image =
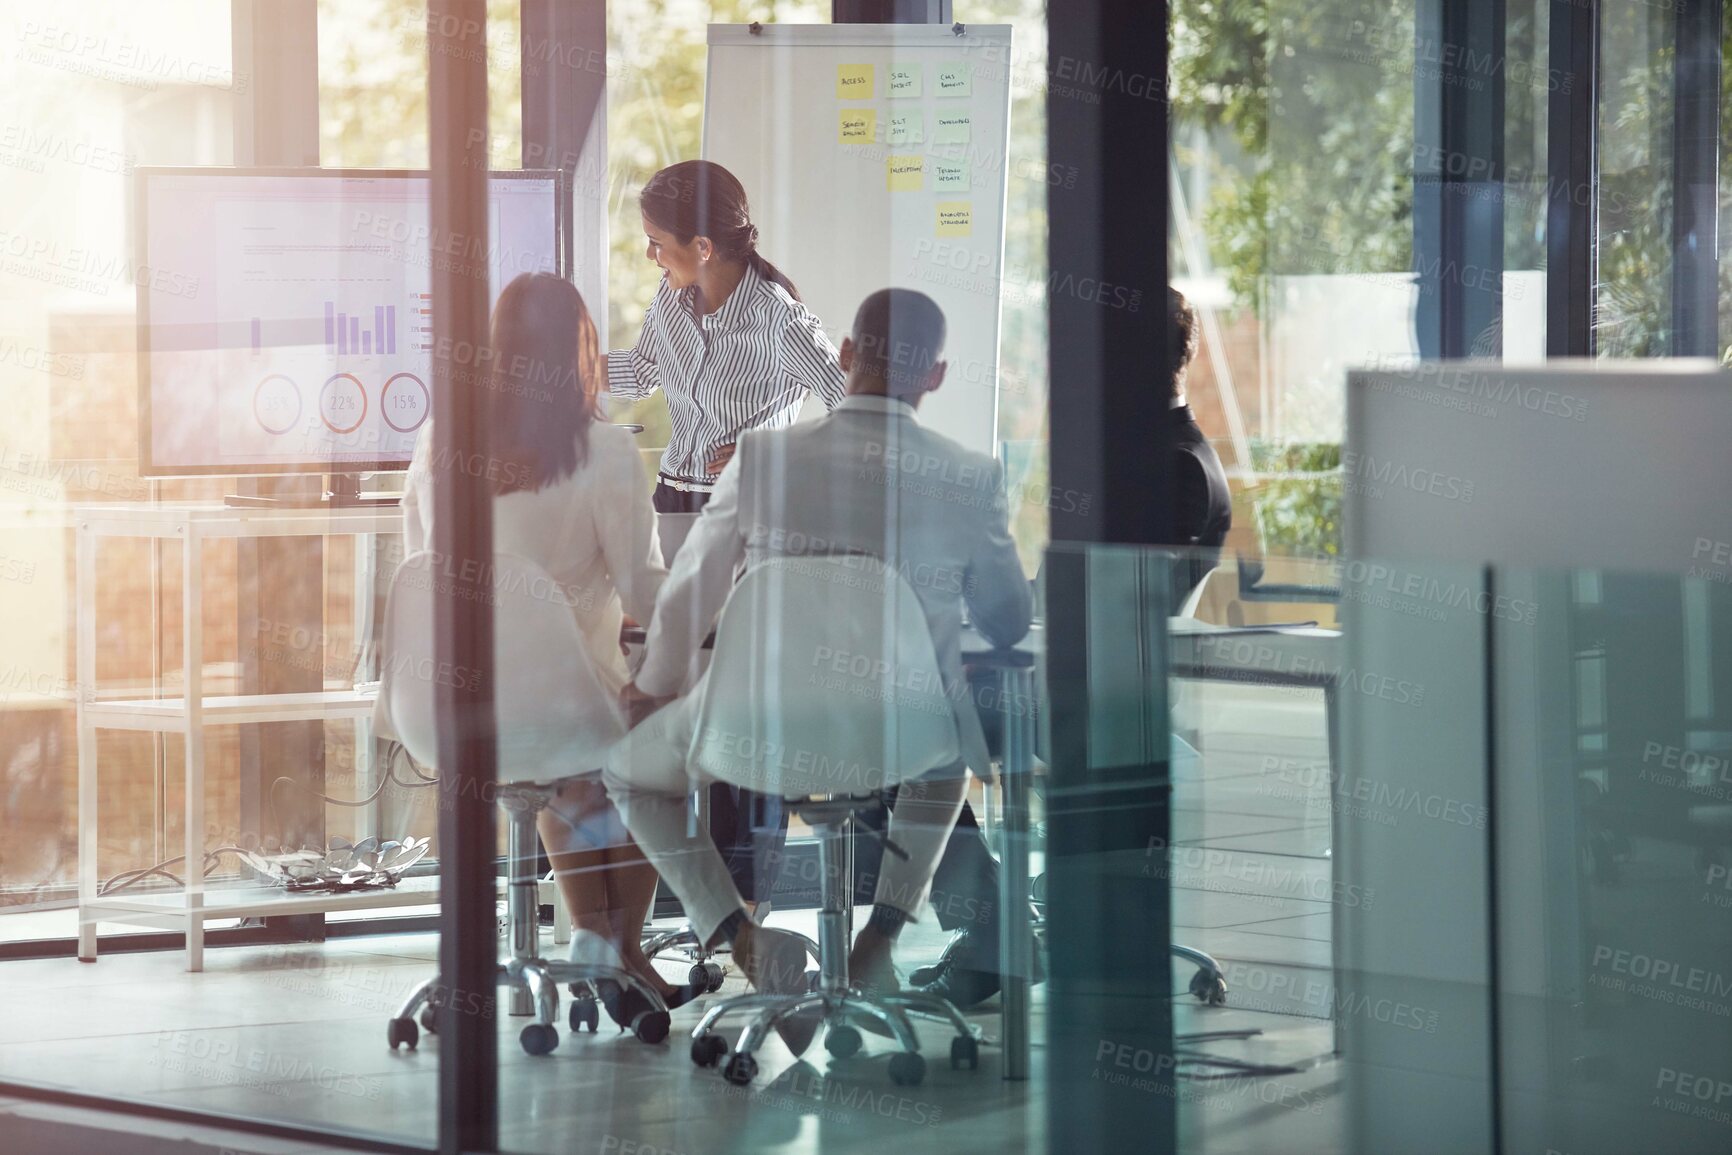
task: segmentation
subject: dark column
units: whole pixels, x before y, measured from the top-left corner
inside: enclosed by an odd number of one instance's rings
[[[1721,55],[1722,0],[1679,0],[1675,18],[1675,125],[1673,155],[1673,330],[1672,355],[1718,357],[1718,257],[1717,250],[1719,127],[1721,92]]]
[[[952,0],[832,0],[832,23],[878,23],[947,24],[952,22]]]
[[[250,82],[236,87],[234,117],[235,165],[240,166],[318,166],[319,157],[316,5],[287,5],[265,0],[234,0],[231,16],[234,73]],[[324,540],[316,537],[237,541],[237,639],[244,694],[320,691],[325,653],[288,655],[301,661],[260,660],[273,649],[265,640],[274,629],[281,636],[324,637]],[[325,807],[315,794],[325,791],[323,722],[290,722],[239,727],[241,829],[281,838],[292,846],[325,844]],[[324,479],[317,474],[238,479],[239,493],[316,495]],[[322,914],[267,920],[293,938],[317,941],[323,938]],[[296,783],[277,790],[272,804],[271,784],[281,777]]]
[[[497,756],[493,699],[493,625],[491,604],[486,597],[465,598],[454,588],[435,600],[435,657],[441,669],[480,671],[481,676],[438,679],[441,884],[440,972],[448,997],[440,1012],[439,1150],[450,1154],[497,1150],[497,1068],[494,798]],[[485,250],[488,243],[487,61],[484,0],[431,0],[428,8],[431,184],[431,230],[435,243]],[[482,348],[488,343],[488,271],[468,263],[434,262],[432,280],[434,341],[433,394],[435,461],[469,460],[488,451],[486,389],[440,350]],[[433,473],[433,549],[446,573],[488,573],[492,555],[492,502],[481,472],[446,468]]]
[[[1415,86],[1414,258],[1418,285],[1417,332],[1420,354],[1427,359],[1476,357],[1502,359],[1502,322],[1505,38],[1507,29],[1504,0],[1420,0],[1416,13]]]
[[[1109,547],[1170,541],[1166,456],[1156,448],[1168,401],[1160,382],[1165,357],[1168,214],[1167,4],[1133,0],[1070,0],[1049,10],[1048,160],[1055,170],[1080,174],[1074,188],[1048,188],[1050,285],[1091,289],[1048,292],[1051,483],[1067,500],[1053,502],[1046,584],[1050,750],[1047,837],[1048,942],[1051,960],[1047,1008],[1048,1129],[1056,1150],[1173,1152],[1176,1140],[1172,1029],[1169,884],[1164,871],[1144,872],[1168,841],[1170,824],[1165,686],[1165,563],[1152,551]],[[1138,753],[1100,746],[1100,735],[1134,735]]]
[[[1594,4],[1576,0],[1550,0],[1549,53],[1550,74],[1557,82],[1549,85],[1547,140],[1548,196],[1547,235],[1547,353],[1549,357],[1583,357],[1592,355],[1593,294],[1596,277],[1596,209],[1598,190],[1595,156],[1597,102],[1598,14]]]
[[[522,123],[521,165],[526,169],[560,169],[565,175],[565,195],[575,198],[579,208],[595,202],[605,206],[607,185],[606,135],[595,115],[604,106],[606,90],[606,0],[522,0],[521,51],[523,60],[521,101]],[[568,272],[590,272],[573,268],[573,232],[585,232],[585,223],[563,229],[564,267]],[[592,277],[574,277],[587,299],[606,290],[601,269]],[[590,307],[605,316],[606,297],[602,294]]]

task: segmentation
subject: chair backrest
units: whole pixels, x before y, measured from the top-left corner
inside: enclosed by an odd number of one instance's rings
[[[870,793],[954,762],[960,757],[954,704],[945,690],[929,627],[916,595],[900,575],[872,557],[777,557],[753,567],[736,585],[721,616],[690,753],[691,764],[716,777],[784,798]]]
[[[1212,566],[1199,576],[1195,584],[1189,591],[1173,616],[1184,618],[1195,618],[1203,598],[1211,576],[1219,570],[1219,566]]]
[[[696,513],[657,513],[656,518],[657,533],[664,565],[671,566],[675,555],[683,544],[700,514]]]
[[[584,646],[567,591],[535,563],[510,554],[496,554],[491,569],[472,581],[437,565],[433,554],[421,552],[406,557],[394,576],[386,609],[381,690],[390,722],[410,755],[426,766],[437,767],[436,688],[453,680],[492,679],[498,732],[498,777],[501,782],[545,782],[598,770],[603,753],[627,731],[617,698],[604,688]],[[495,654],[489,670],[441,670],[433,651],[434,610],[441,598],[466,597],[486,598],[494,608]]]

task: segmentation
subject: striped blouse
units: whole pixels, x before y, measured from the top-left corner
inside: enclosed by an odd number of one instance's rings
[[[719,311],[699,316],[695,302],[695,288],[672,290],[664,277],[650,306],[636,346],[608,354],[609,389],[617,400],[637,400],[660,388],[668,397],[672,433],[659,469],[665,476],[706,486],[715,481],[705,465],[717,447],[734,442],[742,431],[790,426],[796,419],[805,391],[813,391],[831,410],[843,399],[845,378],[836,351],[815,315],[748,263],[745,275]]]

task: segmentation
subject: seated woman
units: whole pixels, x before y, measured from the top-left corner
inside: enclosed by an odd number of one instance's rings
[[[599,680],[616,696],[630,680],[620,642],[622,610],[647,623],[667,573],[662,561],[646,477],[631,433],[600,420],[601,360],[596,330],[578,291],[567,281],[549,274],[525,274],[512,281],[500,296],[492,318],[493,377],[486,384],[490,410],[487,476],[493,488],[494,549],[533,560],[564,588]],[[539,831],[573,924],[572,959],[628,967],[675,1007],[689,1000],[695,991],[662,981],[641,949],[642,929],[655,893],[657,876],[621,823],[598,778],[586,778],[567,785],[540,816]],[[432,439],[430,422],[421,432],[404,490],[405,546],[410,553],[428,548],[432,540]],[[601,997],[616,1020],[628,1025],[642,996],[607,983]]]

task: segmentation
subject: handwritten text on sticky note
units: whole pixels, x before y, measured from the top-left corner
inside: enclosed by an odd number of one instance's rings
[[[965,63],[954,63],[940,66],[937,71],[936,84],[936,94],[940,97],[968,97],[972,94],[971,67]]]
[[[972,229],[972,209],[971,202],[939,202],[936,206],[936,235],[957,237],[970,236]]]
[[[935,158],[932,166],[933,178],[933,190],[940,192],[966,192],[971,189],[968,164]]]
[[[888,78],[888,96],[892,99],[919,98],[922,94],[922,68],[918,65],[892,64],[889,69]]]
[[[936,114],[933,140],[934,144],[968,144],[971,139],[971,115],[966,112],[948,112],[942,111]]]
[[[843,109],[839,115],[839,142],[843,144],[870,144],[874,141],[876,126],[876,112],[870,109]]]
[[[922,143],[924,138],[924,116],[919,110],[903,113],[891,113],[889,120],[889,127],[887,143],[891,145]]]
[[[870,64],[840,64],[837,70],[837,98],[847,100],[859,100],[872,98],[874,94],[874,66]]]
[[[887,172],[888,190],[893,191],[918,191],[923,188],[924,158],[919,155],[891,155],[887,162]]]

